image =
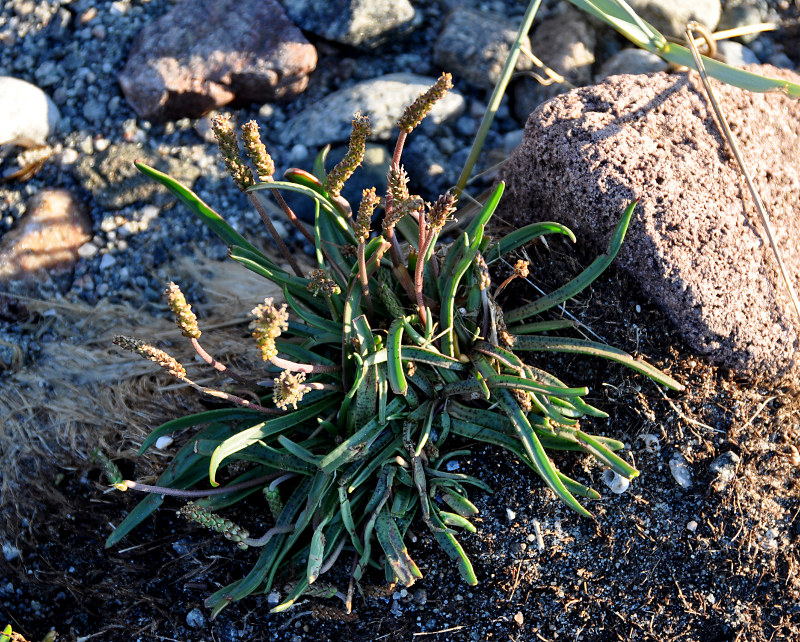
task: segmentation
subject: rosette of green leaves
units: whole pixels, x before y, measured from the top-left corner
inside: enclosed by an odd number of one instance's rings
[[[420,260],[425,313],[420,315],[417,297],[399,282],[397,265],[384,252],[389,243],[382,232],[365,241],[361,268],[349,205],[326,191],[325,156],[322,152],[311,173],[296,169],[286,171],[285,180],[259,184],[250,190],[288,190],[306,195],[316,206],[314,233],[317,266],[338,286],[316,296],[309,291],[310,280],[285,271],[183,185],[144,164],[136,164],[140,171],[167,187],[228,245],[231,259],[281,287],[292,314],[288,331],[275,341],[280,355],[295,362],[332,366],[306,380],[330,385],[308,392],[295,409],[276,416],[245,408],[218,409],[176,419],[157,428],[142,445],[142,453],[162,435],[189,428],[197,430],[164,471],[158,484],[187,490],[208,479],[213,486],[239,484],[239,490],[197,501],[205,511],[221,510],[260,490],[258,486],[242,489],[240,483],[274,473],[292,476],[291,482],[265,484],[274,526],[283,531],[268,539],[247,575],[207,598],[214,616],[229,603],[254,593],[268,593],[295,579],[275,612],[291,607],[337,559],[351,585],[362,580],[368,567],[383,569],[387,581],[410,586],[421,574],[406,545],[408,529],[417,518],[456,564],[466,583],[478,583],[458,531],[474,532],[472,490],[491,491],[481,479],[448,469],[447,461],[468,454],[467,442],[483,442],[504,448],[535,472],[561,500],[581,515],[590,515],[577,498],[599,498],[599,493],[559,471],[549,453],[558,449],[584,452],[629,479],[639,472],[616,453],[624,446],[616,439],[584,432],[578,423],[583,416],[608,417],[585,401],[586,387],[569,387],[556,376],[527,364],[519,355],[524,352],[572,352],[616,360],[675,390],[681,385],[652,366],[604,344],[547,334],[572,325],[539,317],[579,293],[605,269],[619,250],[636,203],[626,208],[605,253],[576,278],[550,294],[503,313],[486,287],[487,274],[480,269],[546,234],[575,238],[567,228],[555,223],[533,223],[495,241],[485,231],[504,189],[500,183],[478,214],[447,249],[434,247],[419,256],[419,221],[410,214],[396,227],[409,247],[407,273],[414,274]],[[108,547],[119,541],[164,501],[161,495],[148,495],[109,537]],[[267,363],[265,376],[277,376],[280,371]],[[267,390],[259,402],[269,405],[272,392]]]

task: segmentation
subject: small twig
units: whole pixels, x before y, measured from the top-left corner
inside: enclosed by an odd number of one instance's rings
[[[777,398],[776,396],[771,396],[766,399],[758,408],[745,424],[742,425],[742,430],[746,428],[751,425],[754,420],[763,410],[769,402]]]
[[[798,320],[800,320],[800,304],[776,241],[773,229],[760,196],[754,184],[727,122],[722,112],[709,81],[701,58],[694,40],[693,30],[700,31],[699,24],[693,21],[686,26],[686,38],[691,50],[694,61],[716,117],[716,121],[736,160],[744,177],[767,235],[785,284],[789,292]]]
[[[283,257],[290,265],[297,276],[303,277],[302,271],[283,240],[278,233],[271,220],[269,214],[259,200],[255,193],[249,192],[248,196],[276,244]],[[276,194],[277,199],[280,195]]]
[[[418,636],[433,635],[444,633],[454,632],[465,628],[464,624],[440,630],[427,632],[418,632],[413,634],[414,637]]]

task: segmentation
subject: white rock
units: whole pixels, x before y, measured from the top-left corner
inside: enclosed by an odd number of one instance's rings
[[[507,518],[509,521],[513,521],[516,517],[516,512],[508,508],[506,510]]]
[[[113,255],[108,254],[104,254],[100,262],[99,268],[102,270],[109,269],[107,268],[111,267],[116,264],[116,260]]]
[[[9,543],[4,542],[2,546],[2,552],[4,557],[6,561],[10,562],[20,557],[20,551],[13,545]]]
[[[615,494],[624,494],[630,485],[630,481],[625,477],[610,469],[606,469],[603,474],[602,478],[607,487]]]
[[[693,485],[691,472],[685,458],[680,454],[676,453],[669,461],[670,472],[675,480],[681,488],[686,489],[690,488]]]
[[[12,142],[32,145],[43,144],[48,136],[55,131],[60,117],[59,111],[54,102],[39,88],[28,82],[8,76],[0,76],[0,145]]]
[[[280,133],[283,144],[302,144],[313,149],[329,143],[343,142],[350,139],[352,115],[359,110],[370,118],[372,140],[388,140],[398,133],[396,122],[402,115],[404,109],[435,82],[436,78],[407,73],[396,73],[368,80],[338,91],[314,103],[289,121]],[[464,110],[465,100],[461,94],[452,90],[436,104],[426,118],[437,125],[458,115]]]
[[[164,435],[166,436],[159,437],[155,443],[156,448],[162,450],[170,446],[173,442],[173,437]]]
[[[98,251],[98,247],[91,242],[87,242],[80,246],[77,251],[78,255],[82,258],[90,258],[94,256]]]

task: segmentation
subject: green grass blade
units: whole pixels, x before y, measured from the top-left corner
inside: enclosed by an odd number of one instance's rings
[[[386,427],[374,416],[363,428],[344,441],[321,460],[320,467],[325,473],[332,473],[345,464],[366,456],[373,442]],[[404,404],[401,399],[395,398],[387,405],[387,414],[391,415],[401,410]]]
[[[630,355],[622,350],[600,343],[582,339],[523,335],[514,337],[514,346],[516,350],[527,351],[573,353],[600,357],[620,363],[651,378],[658,383],[671,389],[679,391],[684,389],[683,385],[651,365]]]
[[[459,571],[463,579],[471,586],[477,585],[478,581],[473,568],[471,562],[460,544],[445,526],[438,514],[438,510],[434,504],[426,497],[422,501],[428,501],[430,506],[430,515],[434,528],[431,529],[432,534],[446,554],[452,559],[457,562]]]
[[[240,432],[224,441],[214,450],[209,463],[209,478],[212,485],[217,487],[216,476],[216,471],[224,459],[258,442],[289,428],[295,427],[306,421],[319,415],[338,401],[338,395],[329,395],[319,401],[277,418],[266,421],[261,424]]]
[[[449,357],[434,350],[420,347],[405,345],[401,347],[401,356],[404,361],[415,361],[450,370],[462,370],[466,368],[466,364],[452,357]]]
[[[196,215],[225,243],[230,246],[238,246],[243,247],[263,257],[260,251],[237,232],[216,212],[212,209],[190,190],[171,177],[143,163],[135,162],[135,166],[139,171],[163,185]]]
[[[221,420],[226,420],[230,421],[248,419],[255,419],[257,423],[262,420],[264,415],[258,411],[244,408],[225,408],[197,413],[174,419],[166,422],[152,431],[144,441],[138,452],[140,456],[162,436],[181,430],[188,427],[192,427]]]
[[[562,303],[578,294],[595,280],[611,263],[619,251],[636,205],[638,204],[638,200],[628,205],[623,214],[612,235],[607,252],[599,257],[577,277],[555,291],[528,304],[512,310],[504,315],[507,324],[512,324],[545,311]]]
[[[393,392],[397,394],[405,396],[407,392],[408,384],[406,380],[401,357],[401,348],[404,326],[403,319],[395,319],[391,325],[387,337],[387,361],[389,383]]]
[[[413,585],[416,580],[422,577],[422,573],[410,556],[398,528],[385,504],[378,514],[375,526],[375,532],[379,543],[384,552],[394,574],[403,585],[407,587]]]
[[[569,228],[561,224],[552,222],[541,222],[529,224],[510,233],[494,244],[483,254],[488,265],[498,260],[508,253],[517,249],[546,234],[552,234],[556,233],[566,235],[574,244],[576,241],[576,237]]]

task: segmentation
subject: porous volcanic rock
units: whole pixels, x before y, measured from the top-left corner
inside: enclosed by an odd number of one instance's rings
[[[736,164],[718,132],[698,76],[658,74],[614,76],[597,85],[575,90],[546,102],[529,116],[522,144],[513,152],[503,173],[508,186],[498,215],[520,225],[541,220],[557,220],[573,228],[581,242],[590,242],[603,251],[626,203],[641,198],[616,263],[637,280],[645,294],[663,309],[690,347],[716,364],[727,366],[744,376],[780,379],[800,372],[798,352],[798,323],[765,233]],[[800,234],[800,104],[780,94],[755,94],[712,81],[776,230],[777,241],[796,288],[800,290],[800,255],[796,240]],[[768,66],[750,66],[750,70],[800,83],[798,74]]]
[[[265,102],[291,98],[306,89],[309,73],[315,69],[317,60],[316,50],[289,19],[277,0],[182,0],[163,16],[144,27],[135,40],[125,67],[118,78],[127,100],[140,117],[156,120],[198,116],[236,100],[244,102]]]

